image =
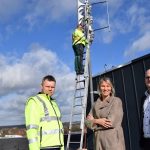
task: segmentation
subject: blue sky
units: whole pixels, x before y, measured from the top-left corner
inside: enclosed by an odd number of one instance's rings
[[[0,79],[0,125],[24,124],[24,108],[26,100],[29,96],[36,94],[40,89],[41,78],[47,74],[51,74],[55,76],[57,81],[57,86],[55,96],[63,114],[63,119],[65,122],[70,112],[70,106],[73,98],[74,82],[75,77],[74,66],[74,55],[71,42],[71,35],[77,24],[77,0],[0,0]],[[92,74],[95,75],[104,71],[104,65],[107,65],[106,69],[109,69],[113,66],[117,66],[129,62],[133,59],[140,57],[150,52],[150,3],[146,0],[109,0],[109,13],[111,30],[109,33],[108,29],[96,31],[94,40],[91,46],[91,52]],[[104,4],[99,5],[93,5],[92,9],[93,23],[93,28],[103,27],[107,25],[106,8]],[[90,4],[99,0],[89,0]]]

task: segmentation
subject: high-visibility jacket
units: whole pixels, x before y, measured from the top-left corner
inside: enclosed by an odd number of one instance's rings
[[[82,44],[85,46],[88,42],[84,35],[84,34],[81,29],[77,29],[79,28],[75,29],[74,33],[72,35],[72,43],[73,45]]]
[[[27,131],[27,136],[29,143],[29,149],[32,150],[39,150],[43,148],[54,147],[61,147],[61,150],[64,150],[63,124],[62,123],[60,119],[61,119],[61,114],[58,105],[57,105],[55,100],[51,99],[48,95],[44,94],[37,94],[36,96],[32,97],[29,98],[26,104],[25,111],[25,119]]]

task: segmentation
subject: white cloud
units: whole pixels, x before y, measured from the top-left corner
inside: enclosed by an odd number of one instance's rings
[[[0,112],[1,118],[0,125],[5,124],[11,124],[24,123],[24,108],[25,102],[29,96],[33,95],[40,91],[40,85],[42,77],[48,74],[51,74],[55,76],[57,81],[56,92],[54,96],[56,97],[58,103],[62,110],[62,114],[66,114],[67,110],[69,110],[70,105],[73,99],[73,95],[74,85],[75,74],[72,72],[70,70],[64,63],[60,61],[56,54],[52,51],[42,47],[38,45],[32,46],[30,51],[24,54],[23,54],[22,58],[16,58],[16,60],[11,58],[0,55],[0,69],[1,74],[0,77]],[[69,111],[67,114],[71,113]]]
[[[32,27],[36,25],[36,26],[40,27],[46,23],[50,23],[52,22],[59,21],[63,22],[67,21],[68,17],[73,16],[71,15],[75,14],[76,1],[64,0],[29,0],[31,1],[25,0],[12,0],[14,1],[6,0],[0,0],[0,23],[4,24],[6,26],[2,26],[2,30],[4,27],[4,31],[2,32],[6,31],[7,32],[2,34],[9,34],[14,32],[18,30],[22,30],[25,28],[32,29]],[[9,28],[9,32],[7,31]],[[42,21],[42,25],[41,23]]]
[[[145,33],[142,37],[141,37],[132,43],[130,47],[129,46],[128,50],[125,50],[124,55],[127,56],[132,55],[136,52],[138,52],[148,50],[150,49],[150,41],[149,43],[150,39],[150,32]]]
[[[44,22],[59,21],[63,21],[65,20],[67,16],[71,16],[73,13],[75,9],[76,4],[75,1],[65,0],[61,1],[63,0],[36,0],[38,1],[34,1],[34,3],[31,3],[28,12],[30,12],[26,14],[25,18],[31,27],[41,20],[41,18],[44,24]]]
[[[76,6],[76,1],[65,0],[61,1],[63,0],[35,0],[30,1],[24,0],[12,0],[14,1],[6,0],[0,0],[1,5],[0,6],[0,22],[4,23],[6,21],[13,20],[16,15],[18,15],[18,19],[20,14],[20,18],[23,18],[22,14],[23,15],[27,16],[25,17],[30,23],[32,22],[36,22],[38,18],[39,19],[43,19],[42,18],[50,21],[51,20],[59,20],[61,17],[70,16],[74,10]],[[25,13],[26,12],[28,13]]]
[[[25,3],[25,1],[21,0],[12,0],[14,1],[6,0],[0,0],[0,22],[4,23],[10,20],[11,20],[15,19],[13,17],[19,13],[20,13],[20,12],[23,7]]]

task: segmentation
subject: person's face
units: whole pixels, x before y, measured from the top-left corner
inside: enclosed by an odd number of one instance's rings
[[[57,84],[53,81],[51,81],[45,80],[41,86],[42,88],[42,92],[49,95],[50,96],[52,96],[54,94],[55,88],[55,84]]]
[[[109,96],[110,96],[111,92],[111,88],[112,89],[110,84],[108,82],[104,81],[103,81],[100,86],[100,90],[103,98],[105,98]]]
[[[146,71],[145,76],[145,83],[148,89],[150,90],[150,69]]]

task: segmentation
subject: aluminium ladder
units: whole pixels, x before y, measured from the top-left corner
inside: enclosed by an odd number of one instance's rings
[[[90,94],[91,104],[93,103],[93,87],[91,70],[90,57],[90,48],[91,40],[93,40],[92,22],[92,18],[90,13],[90,9],[91,7],[89,4],[88,0],[85,0],[85,3],[82,3],[78,0],[78,24],[84,23],[83,24],[85,28],[86,29],[84,29],[86,37],[88,41],[88,45],[86,46],[85,51],[83,54],[83,60],[84,70],[84,74],[82,75],[77,75],[76,77],[75,90],[74,97],[72,105],[70,118],[69,129],[68,137],[67,142],[66,150],[74,150],[79,149],[77,150],[82,150],[83,146],[84,135],[85,127],[86,112],[87,102],[89,90],[90,90]],[[77,131],[72,128],[76,125],[78,125],[80,124],[79,130]],[[82,8],[84,9],[79,9]],[[81,15],[81,19],[80,17]]]
[[[92,76],[91,72],[90,55],[90,44],[92,43],[94,36],[94,31],[103,30],[101,29],[109,28],[109,32],[110,31],[109,18],[108,5],[108,1],[106,0],[91,4],[90,5],[89,0],[81,0],[83,1],[77,0],[78,4],[78,24],[80,24],[84,25],[85,29],[84,29],[86,37],[89,43],[88,44],[85,51],[83,57],[84,63],[84,73],[83,75],[79,75],[76,77],[75,90],[74,97],[72,105],[70,120],[68,137],[67,141],[67,145],[66,150],[76,150],[78,147],[78,150],[82,150],[83,146],[84,134],[84,125],[86,117],[86,111],[87,103],[88,93],[90,93],[91,105],[93,104],[94,100],[93,95],[94,93],[97,94],[97,91],[94,92],[93,89]],[[91,5],[99,4],[100,3],[106,3],[107,13],[108,18],[107,21],[108,25],[104,27],[101,27],[97,29],[93,30],[92,26],[93,22],[93,19],[91,15]],[[80,128],[78,132],[73,130],[73,125],[79,124],[80,122]],[[73,138],[73,134],[74,136],[76,133],[76,138]],[[76,147],[73,147],[72,149],[72,145],[76,145]],[[79,139],[77,135],[81,136],[80,137]]]
[[[77,75],[76,77],[75,90],[74,97],[72,105],[70,120],[69,129],[68,137],[67,142],[67,146],[66,150],[73,150],[75,149],[71,149],[72,145],[76,147],[76,149],[78,148],[81,150],[83,146],[84,132],[84,124],[86,116],[86,110],[88,94],[88,90],[90,77],[89,68],[89,49],[87,45],[86,52],[84,52],[83,58],[84,70],[84,74],[82,75]],[[73,128],[75,125],[79,125],[80,123],[80,128],[78,132],[76,130],[75,132]],[[72,135],[80,136],[80,138],[78,138],[74,139],[75,136]]]

